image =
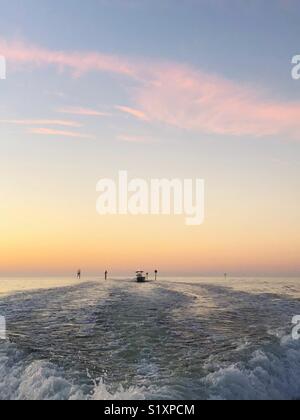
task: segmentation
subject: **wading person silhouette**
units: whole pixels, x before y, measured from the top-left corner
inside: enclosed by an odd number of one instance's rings
[[[158,270],[155,270],[155,280],[157,280]]]
[[[81,270],[79,269],[77,273],[77,279],[81,279]]]
[[[105,274],[105,280],[107,280],[108,276],[108,271],[106,269]]]

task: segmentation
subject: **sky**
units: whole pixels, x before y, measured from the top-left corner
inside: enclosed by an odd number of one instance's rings
[[[251,1],[235,0],[90,0],[84,3],[78,0],[13,0],[9,2],[0,0],[0,54],[7,60],[7,79],[0,81],[0,275],[38,275],[73,274],[80,266],[84,273],[101,273],[106,269],[115,275],[128,274],[140,268],[150,272],[156,269],[167,275],[219,275],[227,272],[233,275],[299,275],[300,271],[300,196],[300,82],[291,79],[292,57],[300,53],[300,3],[295,0]],[[205,180],[205,220],[202,226],[186,227],[182,216],[100,216],[96,211],[96,184],[100,178],[115,178],[120,170],[127,170],[131,178],[200,178]]]

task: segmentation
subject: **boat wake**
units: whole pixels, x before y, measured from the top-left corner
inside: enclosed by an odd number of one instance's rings
[[[219,285],[173,282],[137,284],[128,281],[123,282],[89,283],[57,289],[30,291],[11,295],[0,299],[0,312],[6,315],[9,341],[0,341],[0,400],[152,400],[156,399],[203,400],[212,399],[223,400],[274,399],[291,400],[300,398],[300,341],[292,340],[290,323],[293,315],[300,313],[299,299],[278,293],[262,293],[256,294]]]

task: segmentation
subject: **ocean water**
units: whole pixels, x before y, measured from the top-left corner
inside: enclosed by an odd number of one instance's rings
[[[0,399],[51,399],[104,399],[300,399],[300,342],[292,339],[292,317],[300,314],[300,278],[238,278],[230,279],[204,278],[163,278],[156,282],[137,284],[130,279],[117,279],[106,281],[99,279],[85,279],[81,282],[70,279],[0,279],[0,316],[6,316],[8,335],[7,340],[0,340]]]

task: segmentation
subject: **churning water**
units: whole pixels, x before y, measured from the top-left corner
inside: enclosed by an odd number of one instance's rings
[[[6,317],[8,340],[0,340],[0,399],[300,399],[300,342],[291,339],[292,317],[300,314],[300,279],[235,279],[221,280],[210,278],[167,278],[144,284],[137,284],[130,280],[118,279],[107,281],[76,282],[58,279],[28,279],[0,280],[0,315]]]

